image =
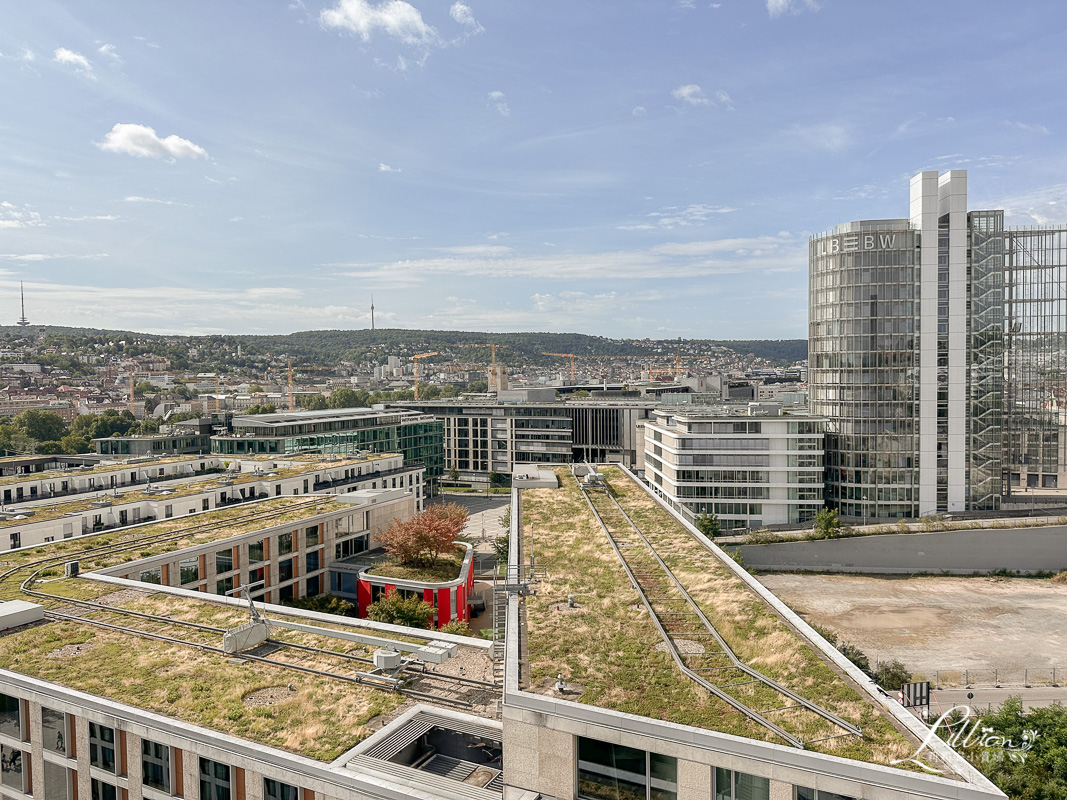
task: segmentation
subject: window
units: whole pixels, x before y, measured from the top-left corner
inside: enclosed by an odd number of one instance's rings
[[[216,594],[225,596],[234,590],[234,575],[223,579],[218,580],[216,584]]]
[[[179,564],[180,584],[184,585],[198,582],[200,577],[199,572],[199,560],[197,556],[191,557],[180,560]]]
[[[319,542],[319,529],[318,524],[307,528],[305,532],[305,547],[311,547],[317,545]]]
[[[293,552],[293,534],[291,533],[278,534],[278,555],[285,555]]]
[[[796,800],[856,800],[854,798],[827,791],[810,789],[805,787],[795,786],[795,796]]]
[[[248,548],[248,560],[250,564],[264,561],[264,542],[261,540],[259,541],[249,543]]]
[[[152,569],[146,570],[140,572],[140,581],[143,582],[158,585],[162,583],[161,572],[160,566]]]
[[[98,780],[95,778],[91,778],[91,800],[117,800],[118,796],[118,792],[116,787]]]
[[[215,556],[216,566],[216,573],[221,573],[228,572],[233,570],[233,553],[231,548],[227,548],[216,552]]]
[[[142,738],[142,780],[144,785],[165,792],[170,793],[170,747]]]
[[[230,785],[230,769],[228,765],[206,759],[199,758],[200,800],[230,800],[231,796]]]
[[[0,693],[0,733],[22,740],[21,713],[21,704],[19,699]]]
[[[769,779],[750,775],[721,768],[716,768],[715,783],[715,800],[769,800]]]
[[[70,781],[68,769],[62,765],[47,761],[43,761],[44,796],[50,800],[67,800],[70,796]]]
[[[299,789],[296,787],[273,780],[274,779],[264,778],[263,794],[264,800],[300,800]]]
[[[628,747],[580,737],[578,747],[578,797],[593,800],[677,800],[677,762],[675,758]]]
[[[316,550],[311,552],[306,553],[306,569],[305,574],[318,570],[320,567],[320,551]]]
[[[173,505],[166,505],[164,510],[165,512],[165,518],[173,518]]]
[[[0,782],[1,784],[24,792],[22,751],[5,745],[0,745]]]
[[[10,548],[12,549],[21,548],[21,534],[17,532],[10,534]]]
[[[111,728],[90,722],[89,731],[90,763],[94,766],[113,773],[116,771],[115,764],[115,731]]]
[[[68,718],[65,713],[42,707],[42,743],[45,750],[65,755],[67,751],[67,742],[69,733]]]
[[[248,582],[249,586],[265,581],[265,568],[259,567],[260,568],[250,569],[248,573]]]
[[[315,576],[306,580],[306,586],[305,597],[313,597],[319,595],[321,592],[321,576]]]
[[[293,578],[293,559],[290,558],[278,563],[279,571],[279,581],[282,582],[290,580]]]

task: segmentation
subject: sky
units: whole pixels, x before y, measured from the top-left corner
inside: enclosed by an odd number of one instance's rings
[[[804,338],[807,333],[807,240],[850,219],[907,217],[909,177],[920,170],[967,169],[971,208],[1005,208],[1009,225],[1067,224],[1067,64],[1061,56],[1067,5],[1060,0],[1021,3],[823,0],[254,0],[186,0],[176,3],[35,0],[5,5],[0,35],[0,325],[16,322],[22,282],[30,322],[166,333],[265,333],[369,327],[372,295],[377,327],[506,331],[567,331],[632,338]]]

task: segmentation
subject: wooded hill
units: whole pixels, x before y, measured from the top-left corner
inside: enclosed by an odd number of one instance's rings
[[[26,344],[53,346],[64,352],[122,353],[127,356],[155,354],[170,358],[176,370],[202,365],[251,367],[267,358],[291,358],[295,366],[315,364],[330,365],[343,361],[360,362],[366,360],[381,362],[388,355],[406,356],[438,350],[442,355],[432,361],[455,359],[484,363],[490,359],[489,349],[476,345],[497,344],[497,361],[511,365],[558,365],[559,359],[541,354],[547,352],[595,356],[669,357],[675,355],[729,355],[728,350],[743,358],[762,358],[781,366],[807,358],[807,341],[802,339],[783,340],[617,339],[574,333],[497,333],[395,329],[327,330],[304,331],[283,335],[224,335],[190,336],[144,334],[135,332],[33,325],[26,327],[0,326],[0,346],[11,347]],[[190,347],[200,351],[190,355]]]

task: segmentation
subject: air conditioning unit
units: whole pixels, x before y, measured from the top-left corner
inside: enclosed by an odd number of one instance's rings
[[[80,572],[80,561],[71,561],[65,563],[65,576],[69,578],[78,576]]]

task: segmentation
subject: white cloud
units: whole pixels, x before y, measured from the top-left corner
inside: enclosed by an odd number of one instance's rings
[[[378,171],[390,173],[394,172],[398,173],[402,171],[400,168],[395,168],[391,166],[384,163],[379,163],[378,167]]]
[[[483,256],[486,257],[501,257],[509,255],[513,252],[513,248],[508,246],[500,245],[468,245],[464,246],[445,247],[435,248],[441,251],[457,255]]]
[[[709,100],[700,86],[696,84],[687,84],[679,87],[673,90],[671,94],[675,98],[691,105],[698,106],[711,104]]]
[[[0,254],[0,259],[4,260],[20,262],[37,262],[60,259],[69,260],[100,260],[108,257],[108,253],[92,254],[49,254],[31,253],[29,254]]]
[[[642,106],[636,106],[632,111],[632,116],[644,116],[646,113],[646,108]]]
[[[123,59],[118,54],[115,45],[106,43],[98,48],[97,52],[101,54],[101,55],[110,59],[116,64],[123,64]]]
[[[820,7],[815,0],[766,0],[766,4],[769,15],[773,18],[779,17],[784,14],[797,14],[804,10],[813,11],[817,11]]]
[[[10,229],[43,226],[43,222],[40,214],[26,206],[18,206],[8,201],[0,201],[0,229]]]
[[[122,218],[117,215],[84,215],[82,216],[59,216],[55,217],[56,220],[63,221],[77,222],[86,221],[116,221]]]
[[[655,212],[650,212],[646,216],[653,218],[655,223],[639,223],[615,226],[620,230],[643,230],[670,229],[704,224],[715,215],[731,213],[737,210],[733,208],[703,204],[692,204],[686,207],[670,206]]]
[[[787,131],[787,135],[796,145],[809,150],[823,150],[834,152],[840,151],[851,145],[852,141],[851,133],[848,126],[840,123],[823,123],[810,125],[795,125]]]
[[[324,9],[320,15],[320,22],[323,26],[347,30],[360,36],[363,41],[370,41],[372,31],[379,30],[410,45],[431,45],[439,42],[439,37],[435,29],[425,22],[420,12],[413,6],[403,0],[390,0],[374,5],[366,0],[338,0],[332,8]]]
[[[488,98],[490,102],[501,116],[508,117],[511,113],[505,96],[503,91],[495,90],[488,93]]]
[[[1005,125],[1016,128],[1025,132],[1036,133],[1044,135],[1051,135],[1051,130],[1044,125],[1038,124],[1031,124],[1018,121],[1011,121],[1005,120]]]
[[[801,271],[807,268],[807,241],[786,235],[661,244],[652,248],[592,253],[557,253],[527,256],[474,249],[470,254],[452,253],[448,256],[374,264],[362,262],[327,264],[345,277],[358,279],[374,285],[398,288],[436,281],[446,276],[463,276],[483,278],[529,278],[570,281],[587,280],[592,276],[605,275],[615,280],[638,280],[699,277],[712,275],[778,271]]]
[[[457,1],[453,3],[450,9],[450,15],[456,22],[468,29],[470,34],[477,34],[483,32],[484,28],[475,18],[471,9],[466,3]]]
[[[732,98],[730,96],[725,90],[719,89],[715,91],[715,97],[718,104],[729,110],[733,110]]]
[[[117,123],[101,142],[95,143],[99,148],[108,152],[129,154],[136,157],[165,158],[175,159],[186,157],[194,158],[207,157],[207,152],[201,147],[188,140],[173,134],[160,138],[153,128],[139,124]]]
[[[60,64],[72,67],[76,73],[81,74],[90,79],[95,80],[96,78],[91,64],[87,58],[81,54],[65,48],[59,48],[54,51],[54,61]]]
[[[138,203],[149,203],[167,205],[184,205],[174,201],[131,195],[123,198],[123,202]]]

